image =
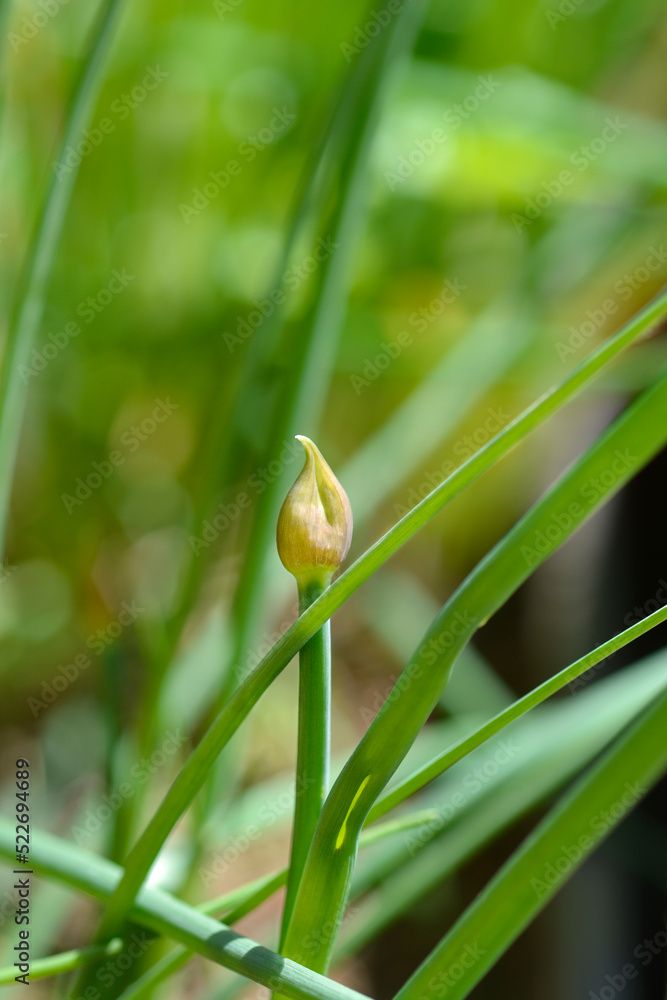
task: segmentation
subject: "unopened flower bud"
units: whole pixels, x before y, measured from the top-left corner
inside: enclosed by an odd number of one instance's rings
[[[347,495],[314,443],[307,437],[297,435],[306,452],[306,464],[284,501],[278,518],[277,535],[278,553],[285,568],[296,577],[298,583],[319,582],[326,585],[347,555],[352,537],[352,512]]]

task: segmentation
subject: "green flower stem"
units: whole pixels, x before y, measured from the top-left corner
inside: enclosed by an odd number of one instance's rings
[[[596,665],[646,632],[667,620],[667,605],[636,623],[559,672],[502,711],[474,732],[451,747],[404,780],[376,803],[369,813],[366,823],[372,823],[400,804],[473,750],[515,720],[560,690]]]
[[[294,817],[291,850],[281,934],[281,940],[287,926],[313,835],[328,791],[329,781],[330,743],[331,653],[330,624],[328,620],[303,646],[299,655],[299,687],[298,732]],[[325,591],[327,584],[312,582],[299,585],[299,613],[303,614]]]
[[[221,711],[181,770],[126,860],[124,875],[109,903],[105,923],[110,937],[115,935],[118,924],[126,915],[152,864],[171,831],[202,787],[219,754],[265,691],[303,645],[363,583],[445,505],[588,385],[610,361],[642,336],[667,313],[667,296],[666,292],[659,296],[617,333],[598,347],[562,382],[545,394],[494,437],[396,524],[333,583],[287,631],[265,656]]]

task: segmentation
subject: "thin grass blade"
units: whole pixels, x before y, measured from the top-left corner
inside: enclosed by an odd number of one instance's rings
[[[28,381],[21,376],[21,368],[26,366],[43,318],[49,281],[78,171],[78,163],[61,178],[52,172],[31,244],[29,254],[17,291],[0,366],[0,562],[2,559],[16,456],[26,401]],[[60,145],[57,161],[64,160],[68,146],[76,143],[91,116],[102,80],[123,0],[104,0],[88,53],[75,86]]]

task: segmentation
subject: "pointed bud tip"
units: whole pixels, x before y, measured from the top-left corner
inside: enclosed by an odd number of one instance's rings
[[[295,435],[306,451],[306,465],[287,495],[278,517],[277,536],[278,553],[285,568],[295,576],[298,582],[317,581],[327,584],[346,556],[350,546],[352,534],[352,513],[347,495],[314,442],[304,435]]]

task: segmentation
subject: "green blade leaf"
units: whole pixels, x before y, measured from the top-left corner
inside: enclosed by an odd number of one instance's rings
[[[334,955],[335,959],[352,954],[449,876],[455,874],[472,856],[519,818],[548,799],[591,762],[620,732],[667,688],[667,654],[663,651],[608,677],[571,698],[557,701],[515,721],[502,739],[518,751],[498,765],[498,742],[478,748],[434,783],[420,799],[438,812],[439,822],[400,841],[386,841],[374,864],[366,854],[353,879],[352,896],[372,886],[365,899],[355,905],[354,916],[346,918]]]
[[[527,925],[667,770],[667,695],[666,691],[610,749],[599,762],[546,817],[515,853],[396,996],[396,1000],[413,1000],[441,996],[444,988],[449,1000],[463,1000]],[[457,980],[451,974],[455,963],[465,971]],[[471,956],[467,963],[461,962],[462,956]]]
[[[52,174],[31,244],[30,253],[17,291],[0,365],[0,562],[4,549],[4,543],[16,455],[27,395],[27,380],[22,377],[21,368],[25,366],[44,315],[46,295],[78,170],[78,163],[62,177]],[[91,46],[75,87],[57,157],[59,161],[64,159],[68,146],[76,143],[90,118],[101,83],[122,0],[103,0]]]
[[[498,714],[482,726],[405,779],[370,810],[367,823],[382,816],[477,747],[508,725],[595,666],[646,632],[667,620],[667,605],[630,627],[571,664]]]

